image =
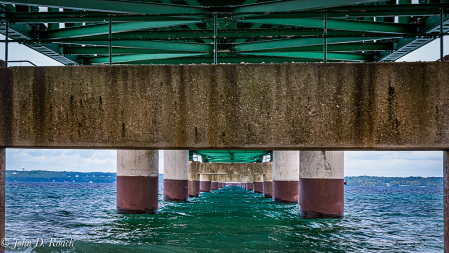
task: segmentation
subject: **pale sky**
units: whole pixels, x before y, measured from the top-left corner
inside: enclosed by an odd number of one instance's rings
[[[443,155],[441,151],[412,152],[384,151],[345,151],[345,176],[359,176],[363,175],[376,176],[392,176],[405,177],[409,176],[438,177],[443,177]],[[7,149],[6,170],[20,170],[24,168],[28,170],[76,171],[85,172],[116,172],[116,151],[112,150],[71,150],[67,149],[59,150],[17,149]],[[39,66],[57,66],[61,64],[24,46],[13,43],[9,43],[9,60],[29,60]],[[434,61],[439,59],[439,38],[425,46],[409,54],[398,60],[399,62],[406,61]],[[449,54],[449,36],[446,36],[444,49],[445,55]],[[162,175],[163,172],[163,152],[160,151],[160,158],[159,170]],[[4,48],[3,43],[0,43],[0,59],[4,59]],[[20,65],[25,66],[30,66],[26,63],[21,64],[10,64],[10,66]],[[5,39],[0,34],[0,40]]]

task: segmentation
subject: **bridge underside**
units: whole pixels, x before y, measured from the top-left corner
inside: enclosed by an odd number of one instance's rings
[[[302,150],[349,150],[362,149],[385,150],[441,150],[449,148],[449,116],[447,112],[449,92],[449,64],[444,62],[428,63],[403,63],[297,64],[162,66],[128,66],[38,67],[0,68],[0,147],[47,148],[171,149],[191,149]]]

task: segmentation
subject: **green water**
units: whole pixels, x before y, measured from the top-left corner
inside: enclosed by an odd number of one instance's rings
[[[10,243],[6,249],[11,252],[379,252],[443,252],[443,201],[442,188],[345,187],[345,217],[340,219],[324,219],[312,220],[300,219],[298,205],[275,203],[259,194],[249,192],[239,187],[229,187],[209,193],[201,193],[200,198],[191,198],[189,202],[179,203],[162,201],[162,188],[160,194],[160,209],[158,215],[115,215],[116,197],[115,184],[37,183],[8,183],[6,203],[6,235]],[[20,247],[12,250],[13,238],[31,241],[41,238],[46,244],[41,247]],[[47,243],[53,238],[61,241],[74,239],[74,247],[48,247]]]

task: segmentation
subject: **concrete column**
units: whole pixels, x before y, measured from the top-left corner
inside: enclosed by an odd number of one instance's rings
[[[319,218],[338,217],[343,216],[344,212],[344,151],[302,151],[300,157],[300,165],[299,202],[301,217],[306,218]]]
[[[254,175],[254,181],[253,188],[254,186],[253,191],[256,193],[263,193],[263,175]]]
[[[203,192],[210,192],[211,190],[211,176],[206,174],[200,174],[200,191]]]
[[[279,202],[285,202],[289,203],[298,202],[299,188],[299,151],[273,151],[273,177],[272,196],[274,201]]]
[[[189,197],[199,197],[200,193],[200,177],[197,170],[196,169],[197,166],[192,166],[196,163],[198,163],[199,162],[189,161]]]
[[[218,190],[219,188],[219,182],[215,181],[212,181],[211,184],[211,190]]]
[[[169,201],[187,201],[189,196],[189,184],[189,150],[164,150],[164,200]]]
[[[444,197],[444,253],[449,253],[449,150],[445,150],[444,152],[443,150],[443,173],[444,187],[443,191]],[[4,182],[4,178],[3,177],[2,182]],[[2,213],[4,214],[4,210]],[[2,201],[4,198],[3,196]],[[4,224],[4,222],[1,223]]]
[[[0,240],[4,238],[5,238],[5,179],[6,159],[6,149],[4,148],[0,148]],[[0,243],[0,253],[4,253],[4,248]]]
[[[264,163],[266,167],[266,170],[264,175],[263,176],[263,196],[267,198],[272,198],[272,189],[273,179],[272,162],[266,162],[268,163]]]
[[[158,165],[159,159],[158,150],[117,150],[117,214],[144,214],[142,213],[156,214],[158,209],[158,174],[159,176]]]

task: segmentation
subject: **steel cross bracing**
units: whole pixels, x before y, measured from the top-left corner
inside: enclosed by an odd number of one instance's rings
[[[394,61],[449,32],[449,1],[421,0],[416,5],[410,0],[379,1],[375,0],[323,0],[319,1],[285,0],[132,0],[124,1],[108,0],[0,0],[0,33],[5,35],[8,23],[9,43],[21,43],[66,65],[129,64],[202,64],[316,62],[361,62]],[[270,151],[239,151],[195,150],[190,153],[201,155],[204,161],[217,162],[260,162]]]
[[[195,0],[156,0],[134,1],[96,0],[59,1],[53,0],[0,0],[2,23],[0,33],[5,33],[5,22],[9,20],[11,40],[22,43],[66,65],[80,64],[84,65],[105,64],[150,64],[253,63],[322,62],[325,58],[329,62],[358,62],[393,61],[427,43],[439,37],[439,13],[444,12],[444,32],[447,33],[449,3],[445,1],[423,1],[419,4],[412,4],[408,0],[392,1],[360,0],[318,1],[304,1],[300,0],[278,1],[241,0],[223,1]],[[324,30],[324,13],[326,13],[326,34]]]

